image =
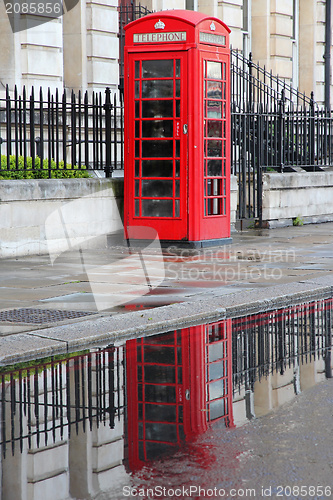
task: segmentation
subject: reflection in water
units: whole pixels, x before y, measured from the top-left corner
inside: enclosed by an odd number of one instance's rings
[[[128,341],[118,346],[39,361],[35,364],[24,364],[1,369],[0,435],[2,480],[0,498],[7,500],[38,499],[96,498],[101,492],[113,490],[132,483],[128,471],[150,470],[162,454],[170,467],[177,467],[178,449],[190,455],[190,467],[214,467],[214,450],[201,448],[199,454],[194,442],[209,429],[218,438],[224,429],[239,425],[256,416],[260,416],[289,400],[302,390],[331,375],[332,313],[332,298],[285,308],[258,315],[249,315]],[[224,444],[223,467],[234,459],[236,451]],[[109,493],[105,498],[115,498]]]
[[[128,429],[129,463],[132,470],[143,465],[143,463],[176,449],[182,442],[206,431],[208,423],[223,418],[227,425],[232,425],[231,348],[230,319],[213,325],[203,325],[167,333],[168,334],[151,336],[127,342],[126,348],[127,378],[131,382],[128,388]]]

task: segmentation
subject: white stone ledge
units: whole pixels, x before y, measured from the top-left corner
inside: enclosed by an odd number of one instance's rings
[[[40,180],[0,180],[0,258],[22,256],[32,254],[44,254],[51,251],[57,254],[67,250],[69,246],[86,242],[90,245],[94,240],[99,246],[103,237],[106,245],[106,235],[122,230],[122,223],[117,204],[122,199],[122,181],[113,179],[42,179]]]
[[[333,172],[299,172],[295,173],[265,173],[263,176],[263,194],[262,217],[268,227],[276,227],[293,224],[293,219],[298,217],[305,223],[309,223],[324,222],[333,220]]]

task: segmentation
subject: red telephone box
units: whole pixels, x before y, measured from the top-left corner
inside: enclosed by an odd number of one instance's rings
[[[158,233],[160,240],[167,242],[181,242],[194,247],[199,247],[230,242],[230,69],[229,28],[220,20],[198,12],[182,10],[171,10],[150,14],[125,26],[125,68],[124,73],[125,133],[125,193],[124,220],[125,228],[131,226],[131,237],[145,239],[144,227],[153,227]]]

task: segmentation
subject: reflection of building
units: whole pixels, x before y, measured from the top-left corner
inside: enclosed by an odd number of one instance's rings
[[[206,431],[209,423],[223,418],[227,427],[233,425],[231,393],[231,352],[230,321],[222,321],[214,324],[204,325],[129,341],[126,346],[127,398],[128,414],[128,437],[129,461],[131,469],[135,469],[147,460],[151,460],[165,452],[176,450],[179,445]]]
[[[314,302],[301,304],[260,314],[251,315],[232,319],[233,361],[234,417],[236,425],[252,417],[262,415],[286,402],[291,400],[297,393],[310,387],[327,377],[331,376],[332,315],[333,299],[325,299]]]
[[[87,498],[107,488],[109,484],[121,478],[124,473],[123,460],[123,441],[122,382],[123,376],[121,364],[122,351],[110,348],[61,360],[49,361],[27,368],[16,369],[8,375],[3,374],[0,378],[1,385],[0,458],[0,498],[7,500],[64,500],[68,498]]]

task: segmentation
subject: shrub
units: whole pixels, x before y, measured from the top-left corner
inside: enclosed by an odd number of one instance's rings
[[[55,160],[51,159],[50,163],[51,175],[49,175],[49,161],[44,158],[42,166],[40,158],[36,155],[34,169],[32,166],[32,157],[26,157],[26,167],[24,164],[24,156],[18,156],[18,167],[16,164],[16,156],[11,154],[9,169],[7,169],[7,155],[1,155],[1,159],[0,180],[15,179],[24,179],[71,178],[84,178],[91,177],[85,166],[81,166],[80,170],[76,164],[73,168],[69,163],[65,166],[64,161],[60,161],[57,169]]]

